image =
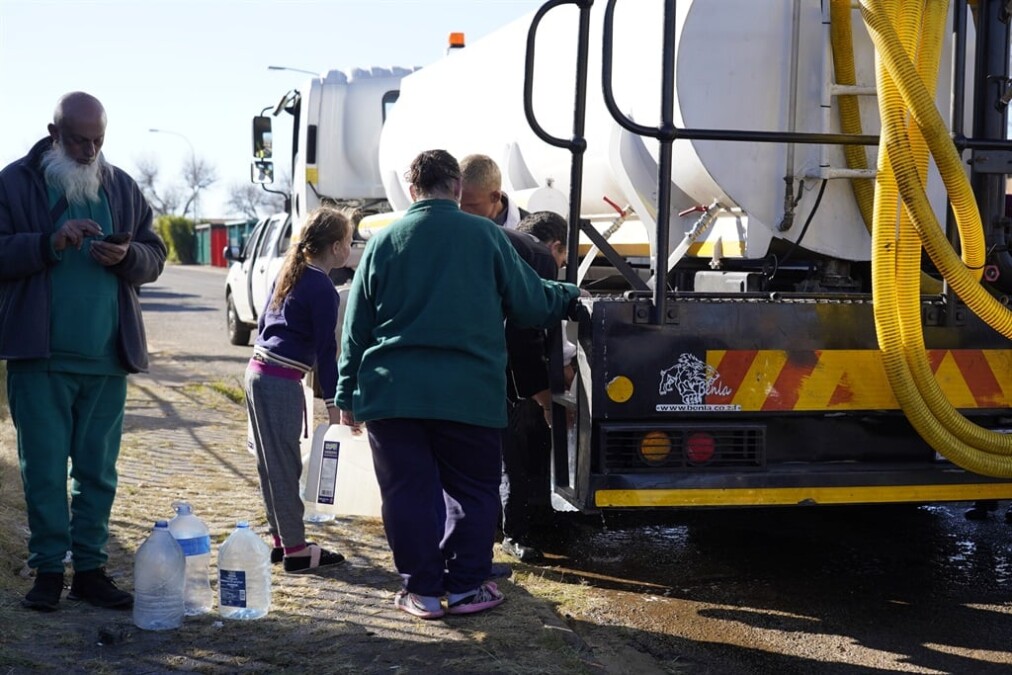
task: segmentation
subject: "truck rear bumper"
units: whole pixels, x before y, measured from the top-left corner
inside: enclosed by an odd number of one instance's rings
[[[924,503],[932,502],[1012,499],[1012,482],[994,480],[964,471],[943,460],[915,468],[908,464],[859,468],[845,463],[836,466],[818,467],[799,465],[778,468],[769,466],[767,471],[731,476],[723,473],[703,474],[682,477],[667,475],[660,481],[658,476],[634,475],[591,475],[592,504],[596,508],[640,508],[750,506],[799,506],[825,504]]]

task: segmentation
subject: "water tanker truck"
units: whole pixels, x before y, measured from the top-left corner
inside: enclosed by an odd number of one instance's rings
[[[371,198],[382,198],[394,211],[408,207],[404,170],[419,150],[443,147],[456,156],[483,152],[498,161],[506,191],[545,205],[560,203],[571,227],[568,279],[590,291],[570,329],[578,346],[576,382],[564,390],[559,351],[553,358],[555,404],[551,471],[544,479],[556,506],[591,512],[604,509],[959,501],[1012,498],[1012,441],[1009,402],[1012,392],[1012,324],[1005,175],[1012,165],[1007,133],[1009,18],[998,0],[908,3],[839,0],[552,0],[537,11],[423,68],[398,74],[396,104],[383,110],[375,153],[354,164],[369,167]],[[310,135],[297,131],[295,210],[322,191],[324,147],[341,139],[320,121],[315,131],[316,169],[310,166]],[[366,218],[359,227],[363,236],[390,219]],[[341,118],[340,102],[318,114]]]

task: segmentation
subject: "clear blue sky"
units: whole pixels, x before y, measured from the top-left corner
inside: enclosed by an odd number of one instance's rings
[[[4,135],[0,136],[0,166],[23,156],[34,142],[45,135],[57,99],[67,91],[84,90],[100,98],[109,118],[104,152],[109,161],[132,173],[137,158],[151,157],[160,164],[163,178],[176,182],[191,148],[183,138],[149,132],[150,127],[169,130],[187,137],[197,154],[215,165],[219,180],[201,199],[200,216],[226,216],[227,186],[249,180],[251,118],[266,106],[275,104],[288,89],[301,86],[309,76],[300,73],[268,70],[270,64],[323,72],[333,68],[384,66],[424,66],[442,57],[450,31],[465,31],[469,43],[541,6],[541,0],[319,0],[315,1],[215,0],[1,0],[0,5],[0,96],[3,102]],[[275,127],[276,153],[287,152],[290,128]]]

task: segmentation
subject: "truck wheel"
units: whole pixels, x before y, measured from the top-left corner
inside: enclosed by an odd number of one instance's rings
[[[249,328],[241,322],[236,311],[232,296],[230,294],[227,298],[227,323],[228,335],[230,344],[240,346],[244,346],[248,345],[251,332]]]

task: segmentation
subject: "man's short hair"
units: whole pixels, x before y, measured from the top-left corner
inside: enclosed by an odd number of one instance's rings
[[[560,215],[551,211],[538,211],[528,215],[521,220],[517,227],[517,231],[529,233],[542,242],[558,241],[565,246],[568,240],[568,226],[565,219]]]
[[[106,115],[104,108],[97,98],[85,92],[75,91],[63,95],[58,101],[54,112],[53,123],[62,130],[65,117],[86,114],[90,114],[101,117],[104,123]]]
[[[453,189],[453,181],[461,177],[460,168],[457,161],[451,154],[444,150],[437,149],[425,151],[415,157],[405,175],[405,179],[421,193],[427,195],[440,191],[447,191]]]
[[[490,191],[501,189],[501,173],[499,167],[490,157],[480,154],[472,154],[463,158],[460,163],[462,181],[465,186],[480,188]]]

